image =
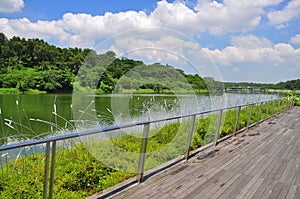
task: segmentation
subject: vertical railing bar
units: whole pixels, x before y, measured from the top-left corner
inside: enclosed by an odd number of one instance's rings
[[[238,106],[237,109],[237,111],[234,125],[233,136],[237,135],[236,134],[238,124],[240,115],[241,106]]]
[[[280,113],[281,112],[280,109],[281,100],[279,98],[278,103],[278,109],[277,113]]]
[[[250,104],[249,113],[247,123],[247,127],[246,128],[248,131],[250,123],[252,114],[252,106],[254,105]]]
[[[273,102],[273,104],[271,116],[273,116],[275,110],[276,102],[276,98]]]
[[[270,105],[270,101],[268,101],[268,103],[266,113],[266,117],[264,118],[268,118],[269,111]]]
[[[256,125],[259,125],[261,116],[262,109],[263,103],[262,101],[260,104],[260,107],[259,111]]]
[[[139,183],[142,183],[143,181],[144,168],[146,155],[147,146],[149,130],[150,128],[150,123],[146,123],[145,125],[144,123],[143,133],[141,149],[140,155],[138,168],[138,172],[137,179]]]
[[[196,115],[192,115],[191,118],[190,130],[189,131],[187,145],[187,151],[185,157],[186,161],[188,160],[189,156],[190,149],[192,140],[193,133],[195,124]]]
[[[222,120],[222,116],[223,110],[222,108],[219,113],[218,121],[217,125],[216,134],[215,132],[214,146],[218,145],[217,144],[217,141],[219,137],[221,124]]]
[[[292,105],[291,108],[295,106],[295,104],[296,98],[294,97],[292,101]]]
[[[53,141],[52,144],[52,152],[51,167],[50,179],[49,194],[49,199],[52,199],[54,194],[54,175],[55,171],[56,155],[56,141]]]
[[[47,142],[46,145],[46,152],[44,171],[44,184],[43,199],[47,199],[48,187],[48,183],[49,171],[49,167],[50,151],[50,142]]]

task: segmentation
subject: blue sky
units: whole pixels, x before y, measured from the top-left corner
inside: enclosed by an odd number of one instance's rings
[[[195,71],[183,61],[183,58],[193,65],[201,76],[213,76],[217,79],[225,81],[272,82],[277,82],[300,78],[300,0],[258,0],[254,1],[244,0],[195,0],[159,1],[149,0],[145,1],[119,0],[19,0],[0,0],[0,31],[10,38],[14,36],[43,39],[52,44],[63,47],[76,47],[106,50],[113,50],[119,55],[125,54],[130,57],[143,60],[147,62],[158,62],[167,63],[183,69],[187,72]],[[140,31],[142,29],[151,29],[148,34]],[[105,48],[101,43],[106,40]],[[151,47],[151,51],[145,49]],[[125,33],[129,31],[130,35]]]

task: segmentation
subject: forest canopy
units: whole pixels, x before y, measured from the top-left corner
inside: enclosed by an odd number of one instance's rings
[[[36,89],[41,91],[54,92],[71,92],[74,86],[84,89],[89,88],[100,93],[110,93],[114,90],[131,89],[152,89],[159,93],[164,88],[168,89],[176,87],[176,89],[207,89],[206,85],[201,77],[197,75],[186,74],[182,71],[167,65],[163,65],[158,63],[147,65],[140,61],[124,58],[116,58],[115,52],[109,51],[103,54],[98,54],[94,51],[90,49],[70,48],[62,48],[51,45],[39,39],[27,39],[16,37],[9,39],[2,33],[0,33],[0,88],[16,88],[20,91],[25,91],[29,89]],[[128,76],[128,71],[133,71],[136,73]],[[185,81],[179,80],[178,76],[183,76]],[[153,77],[159,78],[154,81]],[[139,66],[139,70],[135,69]]]

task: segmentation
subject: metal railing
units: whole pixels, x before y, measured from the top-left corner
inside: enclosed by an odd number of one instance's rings
[[[190,125],[186,143],[186,151],[184,155],[185,159],[188,160],[190,156],[192,140],[195,128],[196,116],[214,113],[218,113],[216,130],[212,146],[216,146],[221,141],[220,136],[222,118],[225,111],[232,110],[236,110],[236,114],[235,118],[233,131],[229,136],[236,136],[240,132],[257,125],[264,120],[268,119],[274,115],[287,110],[293,107],[295,100],[294,98],[282,98],[280,99],[272,100],[235,106],[207,111],[190,114],[157,120],[142,122],[120,126],[114,126],[103,129],[99,129],[65,135],[29,141],[21,143],[0,146],[0,152],[4,152],[8,150],[19,149],[25,147],[34,146],[42,144],[46,144],[45,152],[43,192],[43,198],[54,198],[54,182],[56,158],[57,144],[58,141],[67,140],[75,138],[123,129],[136,126],[143,126],[143,136],[141,140],[141,148],[138,166],[137,177],[137,181],[141,183],[143,180],[145,169],[145,165],[147,148],[147,144],[149,137],[150,124],[155,123],[179,119],[188,118],[190,119]],[[242,109],[249,107],[249,112],[246,126],[242,129],[238,129],[239,120]],[[259,106],[259,113],[256,122],[251,124],[251,119],[254,106]],[[262,112],[264,104],[267,106],[264,119],[261,119]],[[275,112],[276,107],[279,111]]]

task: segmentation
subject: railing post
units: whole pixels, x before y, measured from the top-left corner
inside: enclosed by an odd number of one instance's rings
[[[247,122],[247,126],[246,128],[248,131],[250,123],[252,114],[252,108],[253,104],[250,104],[249,113]]]
[[[218,121],[217,125],[216,134],[215,132],[214,146],[218,145],[217,144],[217,141],[219,137],[221,124],[222,120],[222,116],[223,110],[222,108],[219,113]]]
[[[237,109],[235,121],[234,125],[233,136],[237,135],[236,134],[238,124],[240,115],[241,106],[238,106]]]
[[[259,112],[256,125],[259,125],[261,116],[262,109],[263,103],[262,101],[260,104],[260,107]]]
[[[270,105],[270,101],[268,101],[268,103],[266,113],[266,118],[264,119],[268,118],[269,111]]]
[[[281,112],[280,109],[281,99],[279,99],[278,102],[278,112],[276,113],[280,113]]]
[[[285,109],[287,112],[288,108],[288,98],[286,98],[285,101]]]
[[[56,141],[53,141],[52,144],[52,152],[51,167],[50,179],[49,194],[49,199],[52,199],[54,194],[54,174],[55,170],[56,156]]]
[[[291,109],[294,105],[295,107],[295,103],[296,99],[294,96],[292,100]]]
[[[45,151],[46,153],[44,169],[44,186],[43,195],[43,199],[47,199],[48,187],[48,183],[49,171],[49,167],[50,151],[50,142],[47,142],[46,145],[46,151]]]
[[[193,133],[195,124],[196,115],[192,115],[191,118],[190,130],[189,131],[187,145],[187,150],[185,155],[185,159],[188,160],[189,156],[190,149],[192,140]]]
[[[273,116],[275,110],[276,102],[276,98],[273,102],[272,111],[271,116]]]
[[[148,136],[150,127],[150,123],[146,123],[145,125],[144,123],[143,134],[141,146],[140,156],[139,160],[138,171],[137,179],[139,183],[143,182],[144,167],[145,163],[147,148]]]

